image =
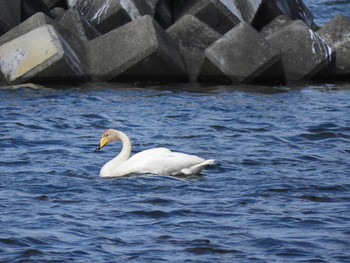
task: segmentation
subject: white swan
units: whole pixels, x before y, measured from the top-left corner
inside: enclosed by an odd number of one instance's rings
[[[100,177],[118,177],[133,173],[148,173],[160,175],[170,175],[174,176],[179,175],[188,175],[197,174],[208,165],[214,163],[214,160],[206,160],[197,156],[172,151],[166,148],[156,148],[143,151],[136,154],[129,158],[131,153],[131,144],[127,135],[120,131],[112,129],[107,129],[102,135],[99,145],[94,152],[98,151],[107,144],[116,140],[120,140],[123,144],[121,152],[116,157],[105,164],[100,171]]]

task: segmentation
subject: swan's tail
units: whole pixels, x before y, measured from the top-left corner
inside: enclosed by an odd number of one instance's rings
[[[176,176],[181,175],[192,175],[199,174],[201,170],[202,170],[208,165],[214,164],[215,160],[211,159],[207,160],[204,161],[204,162],[197,164],[191,167],[181,169],[181,170],[172,174],[172,175]]]

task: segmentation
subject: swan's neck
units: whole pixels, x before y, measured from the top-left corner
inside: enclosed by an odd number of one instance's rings
[[[123,162],[127,161],[130,156],[131,152],[131,144],[130,140],[126,134],[120,131],[117,131],[119,140],[122,142],[122,149],[120,153],[112,160],[115,162]]]
[[[118,135],[118,139],[122,142],[122,149],[120,153],[114,158],[105,164],[102,168],[100,172],[101,176],[104,177],[114,176],[118,176],[118,168],[129,159],[131,152],[131,144],[130,140],[126,134],[120,131],[117,131]]]

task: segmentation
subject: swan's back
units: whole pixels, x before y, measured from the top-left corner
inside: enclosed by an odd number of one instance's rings
[[[206,160],[197,156],[177,152],[173,152],[166,148],[154,148],[137,153],[124,163],[120,168],[125,171],[126,174],[131,173],[149,173],[161,175],[179,175],[184,174],[188,175],[193,174],[197,174],[209,164],[213,164],[213,160]]]

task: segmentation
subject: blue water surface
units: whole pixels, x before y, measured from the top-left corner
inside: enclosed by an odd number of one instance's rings
[[[201,88],[205,92],[198,92],[190,85],[173,87],[169,86],[145,88],[131,85],[89,84],[78,88],[60,89],[20,87],[0,89],[0,223],[0,262],[328,262],[350,262],[350,246],[350,88],[349,84],[310,86],[294,88],[241,87],[237,89],[222,86]],[[186,178],[176,178],[144,174],[112,179],[99,178],[99,168],[120,150],[121,145],[116,142],[103,148],[100,153],[93,153],[101,134],[106,128],[116,128],[127,132],[133,143],[133,152],[160,146],[217,160],[215,164],[198,176]]]
[[[96,84],[58,89],[43,87],[0,87],[0,262],[281,262],[350,262],[350,84],[345,84],[271,88],[265,87],[198,87],[188,85],[143,87],[139,85]],[[153,147],[167,147],[174,150],[216,159],[216,164],[198,176],[176,178],[144,174],[112,179],[99,178],[99,168],[120,150],[121,145],[116,142],[94,153],[101,134],[107,128],[121,129],[129,135],[133,143],[133,153]],[[322,25],[339,13],[349,16],[350,1],[304,0],[314,14],[316,23]]]
[[[317,25],[322,26],[335,16],[339,14],[343,15],[350,19],[350,0],[305,0],[303,1],[313,14],[314,16],[314,20]]]

